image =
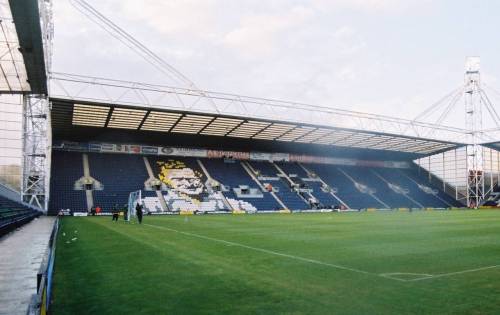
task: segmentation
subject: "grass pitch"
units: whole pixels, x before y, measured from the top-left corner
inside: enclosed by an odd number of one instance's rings
[[[57,244],[52,314],[344,314],[500,314],[500,211],[486,211],[394,212],[269,215],[175,216],[145,217],[143,225],[115,222],[103,217],[63,218]]]

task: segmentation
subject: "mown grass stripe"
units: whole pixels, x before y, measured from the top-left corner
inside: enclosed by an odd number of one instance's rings
[[[166,230],[184,235],[198,238],[212,241],[222,243],[228,245],[235,246],[269,254],[288,258],[300,261],[334,268],[353,272],[358,273],[381,277],[381,275],[358,269],[352,268],[345,266],[334,264],[329,263],[316,260],[288,254],[266,249],[255,247],[234,242],[215,238],[193,233],[181,231],[174,229],[166,227],[149,224],[143,224],[154,228]]]

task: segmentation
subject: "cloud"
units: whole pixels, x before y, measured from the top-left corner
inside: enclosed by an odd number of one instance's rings
[[[342,26],[337,29],[332,35],[332,39],[334,43],[335,47],[337,53],[344,55],[351,55],[359,52],[368,45],[366,43],[360,34],[353,28],[349,26]]]
[[[308,21],[315,15],[312,9],[301,6],[294,6],[284,13],[272,15],[268,14],[252,15],[242,17],[240,25],[236,28],[226,33],[222,41],[222,43],[228,47],[238,50],[245,56],[259,56],[268,55],[275,51],[276,47],[279,42],[279,37],[288,32],[288,36],[293,36],[293,29],[299,27]]]
[[[343,26],[339,28],[332,34],[333,38],[340,40],[347,38],[351,38],[356,33],[354,29],[352,27],[348,26]]]
[[[348,65],[344,66],[336,73],[336,76],[339,80],[344,81],[351,81],[356,79],[357,77],[357,75],[354,69]]]
[[[216,12],[218,5],[215,0],[184,0],[180,1],[148,0],[137,1],[135,0],[115,0],[111,7],[118,8],[121,15],[133,21],[139,22],[143,23],[158,32],[165,35],[200,36],[208,36],[216,24]]]
[[[428,0],[337,0],[333,1],[329,0],[313,0],[313,4],[314,6],[323,10],[350,10],[368,13],[398,13],[419,7],[426,7],[432,1]]]

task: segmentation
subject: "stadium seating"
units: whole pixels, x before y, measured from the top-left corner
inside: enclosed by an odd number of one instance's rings
[[[143,197],[143,205],[146,210],[152,213],[162,212],[162,208],[159,200],[158,197],[154,196],[147,196]]]
[[[270,183],[274,188],[278,188],[278,191],[276,191],[276,194],[281,201],[291,210],[297,210],[308,209],[309,205],[301,198],[299,196],[293,189],[289,187],[289,183],[286,182],[286,179],[282,178],[277,181],[271,181]]]
[[[62,209],[69,209],[73,211],[87,211],[87,206],[85,196],[85,191],[79,190],[74,190],[74,183],[84,175],[82,157],[82,153],[76,152],[53,151],[52,156],[51,179],[49,213],[52,214],[56,214]]]
[[[308,184],[302,180],[302,178],[306,178],[308,176],[305,170],[296,163],[291,163],[280,162],[276,163],[283,171],[294,183],[294,184],[298,184],[301,188],[307,188]]]
[[[155,177],[159,178],[161,182],[165,184],[170,188],[179,186],[178,188],[182,190],[182,187],[185,186],[187,190],[193,189],[193,191],[189,194],[196,196],[201,194],[206,181],[206,177],[197,162],[196,159],[183,157],[184,158],[154,157],[149,157],[149,161]],[[187,180],[173,181],[170,177],[172,174],[172,170],[176,170],[176,178],[184,178]],[[198,189],[194,189],[196,185]]]
[[[377,168],[361,167],[350,167],[348,166],[340,168],[356,181],[364,184],[375,190],[374,195],[390,208],[420,208],[421,206],[408,198],[402,193],[398,193],[389,187],[388,182],[377,176],[376,173]]]
[[[279,172],[278,169],[269,162],[263,161],[264,162],[250,161],[249,164],[254,170],[258,172],[260,176],[269,177],[277,177]]]
[[[440,208],[460,205],[459,203],[450,196],[443,192],[435,188],[435,195],[427,193],[418,187],[419,184],[425,186],[425,180],[412,169],[404,170],[364,167],[350,167],[348,166],[336,167],[321,165],[308,165],[309,168],[318,174],[328,184],[338,189],[337,195],[352,208],[379,208],[383,206],[369,194],[361,193],[347,177],[346,174],[356,181],[366,186],[374,191],[373,195],[391,208],[414,208],[422,206]],[[406,198],[403,193],[398,193],[389,187],[388,183],[396,186],[407,193],[410,198]]]
[[[300,177],[308,177],[308,175],[304,169],[299,165],[296,163],[277,162],[276,164],[286,173],[289,175],[291,174],[295,174],[299,176]]]
[[[94,205],[102,208],[104,213],[112,211],[115,205],[122,208],[127,204],[130,192],[140,190],[144,190],[144,183],[149,177],[142,156],[136,155],[88,153],[89,161],[90,175],[103,184],[103,190],[93,190]]]
[[[27,222],[40,214],[41,213],[37,211],[20,202],[15,201],[8,198],[0,194],[0,236],[13,229]]]
[[[257,208],[255,207],[249,202],[243,200],[239,200],[231,198],[229,198],[227,199],[232,208],[235,209],[249,213],[253,213],[257,211]]]
[[[430,193],[427,193],[419,187],[419,184],[422,185],[421,178],[418,178],[418,181],[412,179],[407,176],[406,172],[400,170],[394,169],[388,169],[380,168],[375,171],[378,173],[389,181],[399,186],[408,190],[408,195],[419,203],[425,207],[446,207],[447,205],[435,195]]]
[[[150,157],[149,160],[155,175],[170,190],[164,196],[168,208],[173,211],[191,211],[210,212],[222,210],[225,208],[221,199],[214,194],[209,196],[205,184],[207,179],[200,166],[194,158],[161,157]]]
[[[237,200],[242,199],[237,197],[232,188],[242,185],[246,185],[251,188],[259,188],[257,184],[241,165],[239,161],[235,161],[232,163],[227,163],[220,159],[203,159],[202,161],[211,177],[229,188],[229,191],[224,193],[226,197]],[[278,202],[273,198],[271,194],[267,192],[263,192],[263,198],[245,198],[245,202],[249,203],[258,210],[276,210],[281,208]]]
[[[226,210],[222,199],[214,195],[203,197],[201,201],[186,194],[174,190],[170,190],[163,196],[168,206],[171,211],[197,211],[206,213],[211,212],[218,211],[222,211]]]
[[[280,162],[276,164],[288,175],[294,174],[298,176],[292,179],[295,183],[302,184],[307,188],[311,189],[311,195],[315,198],[321,203],[320,207],[332,207],[339,206],[340,202],[328,192],[326,192],[321,189],[323,184],[317,179],[310,179],[308,174],[299,164],[295,163],[290,163]],[[306,181],[302,180],[305,178],[309,179]]]
[[[306,168],[318,176],[311,176],[297,163],[280,162],[276,164],[292,181],[294,185],[270,162],[243,162],[247,167],[239,161],[230,161],[202,158],[200,160],[212,178],[219,182],[226,188],[223,192],[232,208],[249,212],[281,209],[280,203],[267,191],[262,191],[264,186],[271,185],[278,199],[290,210],[303,210],[311,208],[308,202],[311,196],[318,200],[321,207],[339,206],[341,202],[329,192],[322,189],[322,181],[336,189],[335,195],[352,209],[379,208],[391,208],[442,207],[459,206],[458,202],[436,187],[432,186],[416,169],[391,169],[370,167],[305,164]],[[88,153],[90,175],[102,184],[103,190],[93,190],[94,205],[99,206],[106,212],[111,211],[116,203],[121,208],[127,203],[130,192],[141,190],[146,208],[153,213],[162,211],[161,203],[155,191],[145,190],[144,183],[149,177],[142,155]],[[229,210],[226,201],[217,193],[210,193],[205,185],[207,177],[195,158],[148,156],[154,176],[160,179],[167,191],[162,193],[169,209],[176,211],[188,210],[208,212]],[[86,211],[85,191],[74,189],[75,182],[83,176],[82,153],[54,151],[52,155],[52,170],[50,212],[55,213],[62,209],[70,209],[74,211]],[[254,192],[244,197],[240,191],[233,191],[241,187]],[[245,167],[256,177],[258,184],[247,171]],[[302,190],[295,189],[297,183]]]
[[[498,184],[495,184],[492,190],[487,196],[485,199],[484,206],[495,207],[499,207],[500,199],[500,188]]]
[[[279,170],[269,162],[250,162],[250,164],[254,170],[259,172],[261,176],[266,177],[270,177],[277,178],[277,180],[272,180],[268,179],[259,181],[263,184],[269,184],[276,189],[275,193],[282,202],[291,210],[295,210],[308,209],[309,205],[301,198],[298,195],[293,189],[287,179],[282,177],[278,177]]]
[[[159,176],[163,172],[161,167],[164,163],[168,164],[168,168],[173,168],[177,169],[182,168],[188,168],[193,170],[203,181],[207,179],[206,178],[198,164],[196,158],[188,157],[172,157],[164,156],[166,157],[156,156],[149,156],[148,158],[151,166],[155,175],[155,176]]]
[[[323,179],[329,186],[338,188],[336,195],[348,205],[351,209],[377,208],[385,207],[379,202],[369,194],[367,193],[360,192],[351,180],[335,166],[316,164],[310,164],[306,166]]]
[[[411,179],[419,184],[433,188],[435,190],[437,198],[442,202],[440,207],[449,207],[454,206],[458,207],[462,206],[461,203],[456,200],[451,196],[442,191],[442,187],[437,187],[435,183],[430,183],[424,174],[419,173],[418,169],[414,168],[410,168],[401,172],[407,175]]]
[[[331,207],[340,206],[340,201],[335,198],[331,193],[323,191],[322,188],[322,183],[319,181],[307,181],[307,185],[312,191],[312,195],[320,202],[323,207]]]

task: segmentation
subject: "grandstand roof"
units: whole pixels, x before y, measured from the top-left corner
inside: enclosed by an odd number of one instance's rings
[[[343,147],[406,153],[417,156],[425,156],[463,146],[463,144],[458,143],[411,137],[392,134],[319,125],[294,123],[282,121],[248,118],[215,114],[205,114],[194,112],[120,105],[79,101],[72,101],[61,99],[52,99],[52,119],[53,133],[57,135],[64,135],[84,127],[96,129],[109,129],[146,132],[169,135],[191,135],[232,139],[251,139],[257,141],[262,140],[277,143],[287,143],[299,145],[315,145],[335,147]]]
[[[491,143],[487,143],[481,144],[481,145],[495,150],[500,151],[500,142],[489,142]]]
[[[24,93],[47,94],[47,81],[39,10],[37,0],[27,0],[23,1],[7,0],[0,0],[0,11],[2,15],[0,23],[0,93]]]

